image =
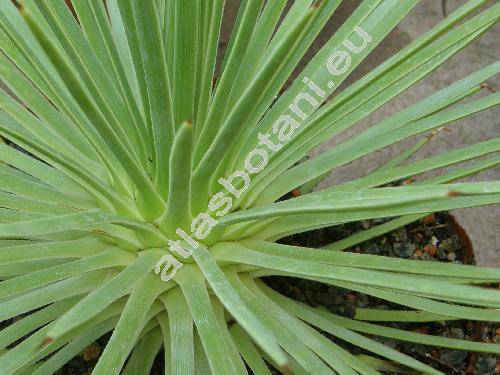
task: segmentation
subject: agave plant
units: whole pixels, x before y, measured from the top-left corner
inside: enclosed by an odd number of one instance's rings
[[[500,103],[500,93],[478,93],[486,80],[500,72],[500,62],[488,66],[410,106],[314,158],[303,161],[312,148],[352,126],[426,76],[490,28],[500,17],[500,3],[470,0],[443,21],[355,83],[341,90],[337,88],[413,7],[419,0],[365,0],[289,85],[285,84],[342,0],[295,0],[288,10],[286,0],[242,0],[227,50],[215,74],[224,0],[20,0],[0,2],[0,70],[4,88],[0,95],[0,161],[0,321],[5,321],[0,336],[0,374],[52,374],[98,338],[112,333],[93,374],[148,374],[157,355],[164,352],[165,374],[271,374],[270,365],[283,373],[312,374],[374,374],[397,363],[426,374],[442,373],[371,338],[377,336],[456,349],[499,354],[500,345],[432,336],[390,328],[379,322],[392,321],[500,320],[500,292],[480,285],[500,281],[499,269],[404,260],[342,251],[356,244],[422,218],[431,212],[500,203],[500,182],[458,183],[454,181],[499,164],[500,138],[411,162],[406,160],[429,141],[431,132]],[[362,310],[352,319],[293,301],[266,286],[260,278],[271,275],[301,277],[381,298],[404,307],[400,310]],[[338,167],[409,137],[416,137],[415,146],[366,176],[321,190],[312,191],[321,178]],[[373,217],[392,219],[321,249],[287,246],[275,242],[289,235]],[[391,183],[457,163],[443,174],[408,185],[385,187]],[[339,343],[347,342],[373,354],[357,356]],[[475,164],[457,164],[479,157]]]

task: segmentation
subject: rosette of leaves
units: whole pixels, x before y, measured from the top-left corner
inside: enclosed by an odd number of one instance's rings
[[[0,94],[0,133],[7,142],[0,145],[0,315],[5,327],[0,332],[0,374],[53,374],[96,339],[111,333],[93,374],[148,374],[158,353],[163,352],[166,374],[270,374],[269,364],[285,374],[374,374],[399,364],[422,373],[441,374],[427,365],[378,342],[376,336],[477,352],[500,353],[499,345],[432,336],[390,328],[379,322],[392,321],[500,320],[500,292],[480,285],[500,281],[499,269],[414,261],[342,252],[346,248],[437,211],[499,203],[500,182],[455,183],[459,179],[499,164],[499,138],[407,163],[407,159],[429,141],[428,133],[500,103],[500,94],[480,91],[483,83],[500,71],[498,61],[394,114],[310,160],[302,161],[312,148],[352,126],[429,74],[491,27],[500,18],[500,3],[470,0],[444,20],[356,82],[342,90],[337,88],[415,5],[418,0],[365,0],[289,85],[285,84],[341,1],[295,0],[288,10],[286,0],[242,0],[229,45],[214,83],[224,0],[74,0],[0,1],[0,70],[5,89]],[[352,319],[290,300],[267,287],[259,278],[270,275],[291,276],[321,282],[375,296],[405,307],[400,310],[362,310]],[[312,193],[312,188],[323,176],[338,167],[409,137],[416,137],[415,146],[367,176]],[[392,220],[321,249],[293,247],[275,243],[284,236],[347,222],[388,217]],[[249,161],[266,167],[252,175],[250,185],[238,196],[223,191],[219,179],[244,170]],[[300,101],[301,117],[297,127],[279,128],[280,117],[315,87],[322,99]],[[177,240],[177,227],[194,237],[197,243],[185,258],[167,244]],[[167,253],[182,265],[166,283],[153,270]],[[410,185],[386,187],[389,183],[448,166],[445,172]],[[334,75],[327,68],[335,51],[347,51],[346,40],[352,44],[348,57],[344,53],[342,74]],[[265,135],[275,145],[259,158],[248,159]],[[352,355],[340,342],[361,348],[371,355]],[[224,211],[209,211],[215,197],[225,202]],[[301,196],[279,200],[293,189]],[[243,190],[241,177],[233,190]],[[478,158],[472,165],[458,163]],[[359,31],[366,33],[363,47]]]

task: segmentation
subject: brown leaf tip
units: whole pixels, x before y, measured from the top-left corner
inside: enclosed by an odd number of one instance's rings
[[[44,338],[42,342],[42,346],[45,346],[49,344],[53,341],[54,341],[54,338],[48,336]]]
[[[312,9],[317,9],[322,5],[323,1],[324,0],[318,0],[312,5]]]
[[[491,92],[493,93],[497,93],[496,92],[488,83],[485,82],[480,84],[480,88],[484,89],[485,88]]]
[[[455,196],[459,196],[464,195],[460,193],[455,191],[449,191],[448,194],[448,196],[452,197]]]
[[[293,371],[288,364],[284,364],[280,366],[281,371],[285,374],[288,375],[293,375],[294,373]]]
[[[21,4],[16,1],[15,0],[14,4],[22,16],[25,16],[26,14],[26,8]]]

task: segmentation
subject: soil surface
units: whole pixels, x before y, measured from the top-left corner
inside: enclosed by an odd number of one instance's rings
[[[422,220],[351,248],[345,251],[426,261],[437,261],[464,264],[475,264],[473,253],[468,239],[463,230],[449,214],[442,213],[427,216]],[[403,307],[380,299],[344,289],[302,279],[279,277],[270,277],[265,280],[268,285],[283,294],[298,301],[306,303],[314,307],[322,306],[339,315],[353,317],[358,307],[401,309]],[[372,337],[383,343],[415,358],[447,374],[460,374],[489,375],[500,374],[500,365],[499,358],[494,356],[407,343],[385,338]],[[460,320],[456,321],[429,323],[390,323],[386,326],[440,336],[487,342],[500,342],[500,325],[492,323],[474,322]],[[288,237],[280,242],[290,245],[313,247],[321,247],[333,242],[347,237],[359,231],[381,223],[385,220],[372,220],[346,224]],[[360,349],[330,337],[337,343],[346,347],[354,354],[370,354]]]

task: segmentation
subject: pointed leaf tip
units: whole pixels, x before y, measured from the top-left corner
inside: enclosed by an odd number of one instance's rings
[[[44,337],[44,338],[42,342],[42,347],[44,347],[48,345],[55,340],[53,339],[55,338],[48,336]]]
[[[485,83],[481,83],[480,86],[481,89],[486,89],[490,91],[492,93],[496,93],[496,90],[491,87],[488,83],[484,82]]]
[[[318,0],[314,2],[311,7],[313,9],[317,9],[322,5],[323,1],[324,0]]]
[[[283,374],[289,375],[293,375],[294,373],[292,369],[291,368],[288,363],[287,363],[280,365],[280,369]]]

